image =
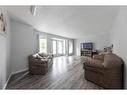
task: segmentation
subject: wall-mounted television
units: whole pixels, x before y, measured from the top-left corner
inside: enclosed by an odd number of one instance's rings
[[[93,49],[93,45],[92,42],[88,42],[90,43],[81,43],[81,49],[85,49],[92,50]]]

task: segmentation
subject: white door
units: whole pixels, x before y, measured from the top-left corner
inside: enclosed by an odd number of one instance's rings
[[[62,41],[58,41],[57,47],[58,45],[57,49],[58,47],[57,51],[58,49],[58,54],[59,56],[63,55],[63,42]]]
[[[65,41],[61,40],[52,40],[52,52],[54,56],[60,56],[65,55]]]
[[[57,56],[57,42],[58,41],[54,40],[52,42],[53,47],[52,45],[52,52],[54,56]]]

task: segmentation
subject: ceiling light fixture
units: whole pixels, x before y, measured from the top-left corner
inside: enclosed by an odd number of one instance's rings
[[[31,6],[30,9],[32,15],[35,16],[37,8],[37,6]]]

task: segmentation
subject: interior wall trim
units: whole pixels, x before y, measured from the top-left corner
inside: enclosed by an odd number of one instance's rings
[[[23,72],[28,70],[28,68],[14,72],[11,73],[8,78],[3,88],[3,90],[6,89],[8,83],[11,77],[12,76],[19,73]]]

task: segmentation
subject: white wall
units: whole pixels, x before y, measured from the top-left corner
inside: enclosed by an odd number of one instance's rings
[[[3,88],[5,85],[8,78],[11,73],[10,68],[10,27],[9,18],[7,13],[5,9],[1,8],[4,14],[4,16],[6,20],[7,25],[6,28],[6,33],[8,34],[5,35],[1,35],[0,33],[0,88]]]
[[[74,45],[75,49],[75,53],[76,55],[80,55],[80,43],[91,42],[93,43],[93,48],[96,50],[103,50],[104,46],[109,46],[110,44],[110,33],[108,32],[107,34],[99,35],[92,36],[86,37],[84,35],[84,38],[80,38],[75,40],[74,42],[75,44]]]
[[[30,26],[18,21],[16,21],[12,19],[11,18],[10,24],[11,22],[11,69],[12,73],[14,73],[18,71],[28,69],[28,57],[29,55],[34,53],[35,48],[34,45],[35,44],[34,37],[35,39],[34,34],[34,29]]]
[[[127,69],[126,71],[127,65],[127,7],[121,7],[119,10],[119,12],[117,16],[116,20],[113,27],[111,31],[111,43],[113,43],[113,52],[121,57],[122,57],[123,61],[124,59],[125,65],[125,80],[126,84],[125,82],[126,85],[125,85],[127,89]]]
[[[39,34],[46,35],[47,39],[47,47],[48,53],[51,53],[51,38],[57,37],[58,38],[65,38],[63,37],[54,35],[42,32],[41,34],[38,30],[33,29],[33,27],[23,23],[19,21],[17,21],[13,19],[10,20],[11,26],[11,58],[10,56],[11,60],[11,70],[12,74],[17,72],[20,71],[27,69],[28,69],[28,56],[31,54],[37,53],[39,48],[38,46],[39,46],[38,36]]]
[[[5,74],[6,70],[5,66],[6,67],[5,65],[7,64],[6,61],[6,56],[7,58],[6,51],[7,51],[6,44],[6,38],[0,35],[0,44],[1,42],[0,49],[1,53],[0,58],[1,62],[0,63],[1,67],[0,65],[0,88],[4,87],[3,86],[3,81],[5,81],[5,77],[6,73]]]

